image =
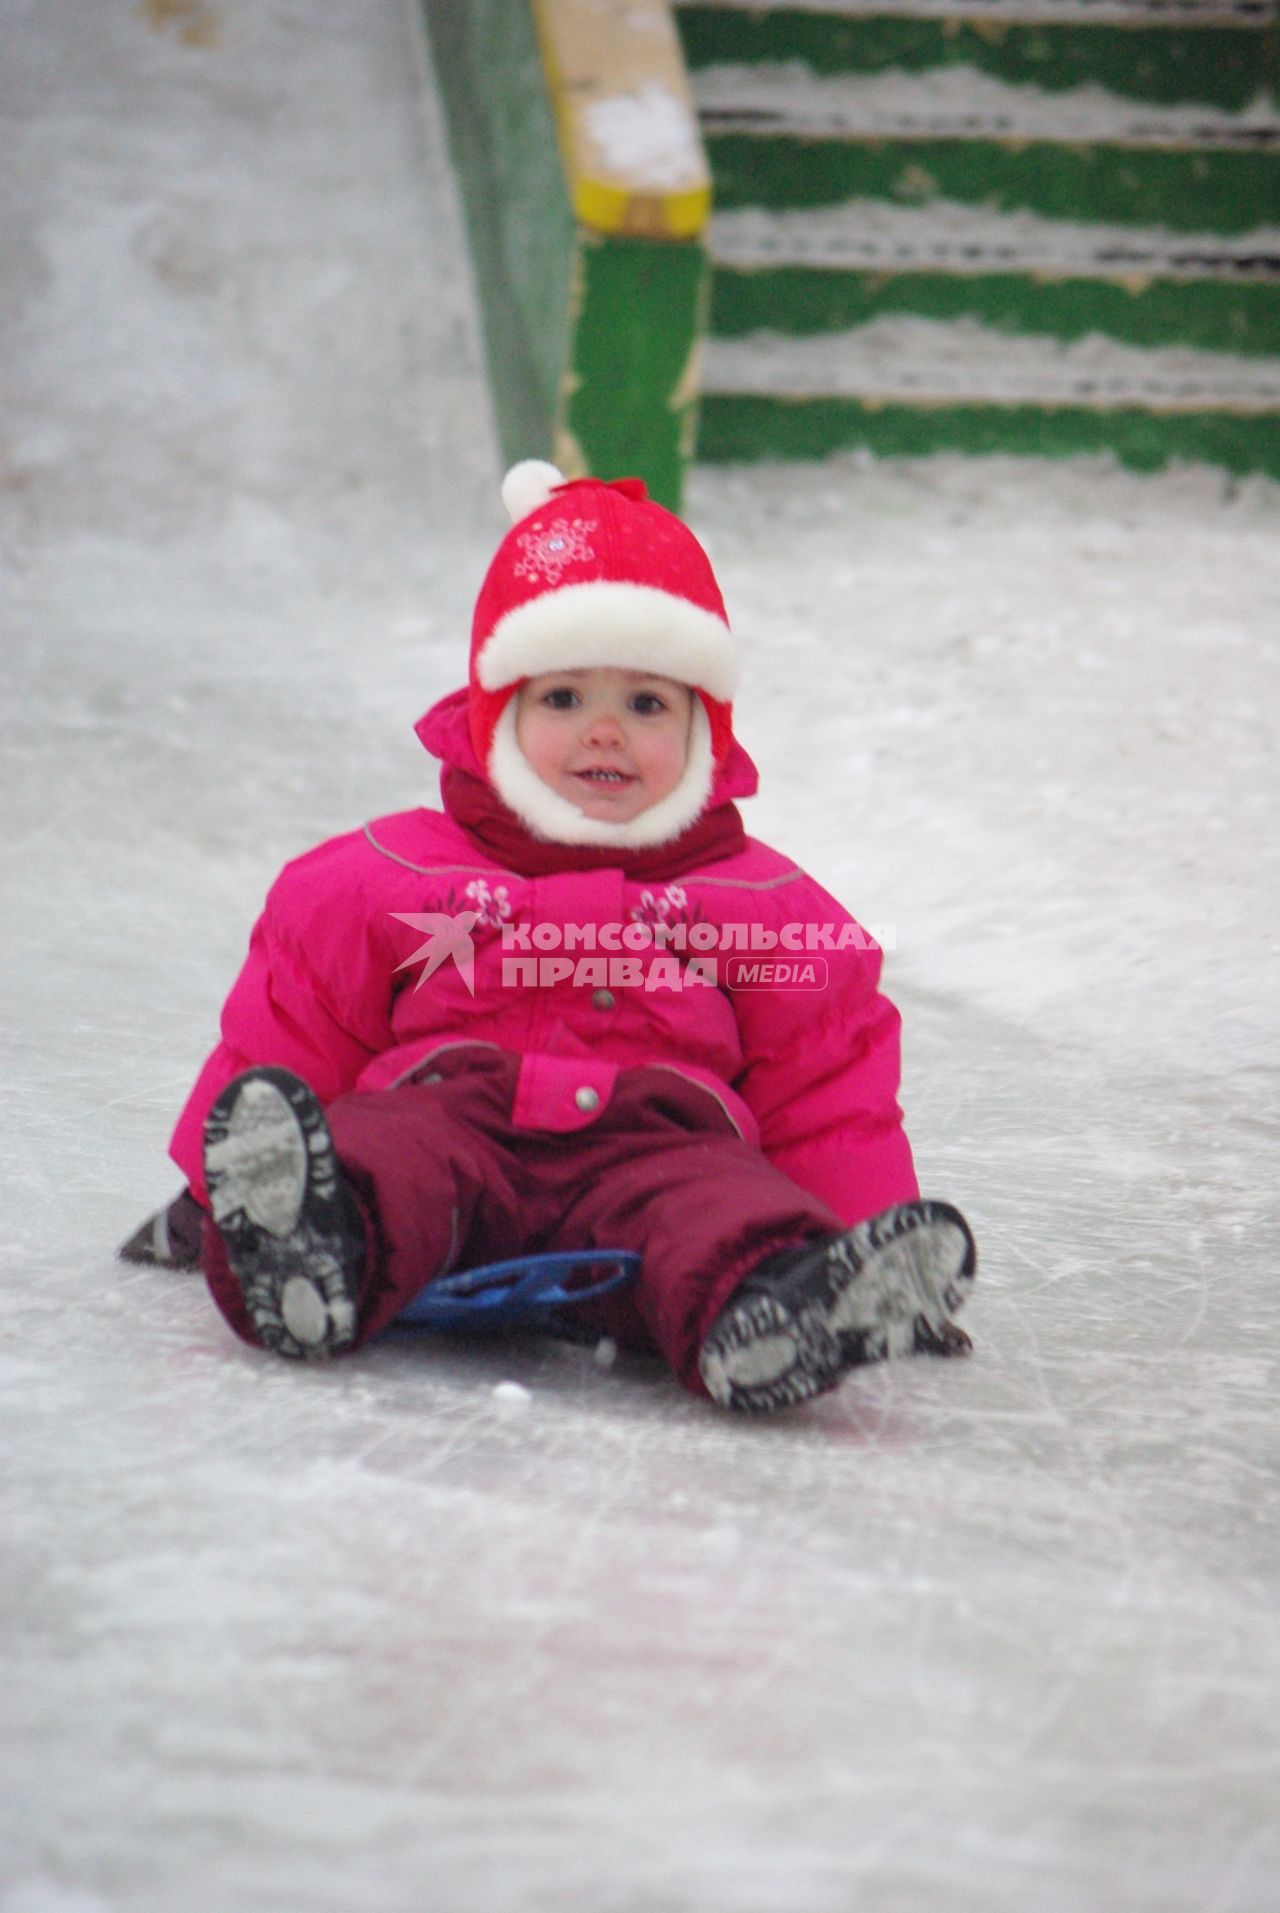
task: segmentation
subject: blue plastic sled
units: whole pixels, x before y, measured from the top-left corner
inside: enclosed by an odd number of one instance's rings
[[[526,1256],[447,1276],[429,1284],[402,1311],[395,1324],[440,1329],[479,1330],[559,1326],[565,1323],[561,1311],[611,1292],[636,1277],[642,1257],[634,1252],[590,1250]],[[564,1286],[575,1274],[592,1270],[609,1271],[594,1282],[573,1289]]]

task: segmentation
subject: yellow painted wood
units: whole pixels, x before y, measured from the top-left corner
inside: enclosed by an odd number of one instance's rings
[[[711,179],[669,0],[531,0],[573,210],[580,222],[598,232],[654,239],[694,239],[704,231],[710,213]]]

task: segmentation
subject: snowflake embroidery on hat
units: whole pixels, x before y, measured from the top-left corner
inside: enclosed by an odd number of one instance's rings
[[[464,894],[475,910],[478,923],[487,927],[499,928],[512,915],[507,886],[497,885],[492,890],[484,878],[478,878],[465,887]]]
[[[577,518],[570,521],[558,521],[546,527],[537,520],[529,531],[519,534],[516,541],[524,555],[514,568],[514,575],[536,582],[543,579],[554,589],[560,584],[563,573],[571,565],[591,560],[596,555],[588,537],[597,527],[598,520]]]

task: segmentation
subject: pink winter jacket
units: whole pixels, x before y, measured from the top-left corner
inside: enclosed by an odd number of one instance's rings
[[[618,867],[571,868],[531,876],[505,867],[447,813],[419,808],[379,819],[291,861],[272,888],[222,1017],[222,1041],[207,1061],[174,1132],[171,1153],[202,1200],[201,1135],[205,1113],[231,1078],[254,1063],[286,1066],[306,1079],[324,1104],[347,1092],[383,1090],[404,1081],[441,1048],[488,1043],[521,1055],[515,1123],[546,1131],[573,1132],[595,1121],[620,1070],[657,1064],[703,1084],[772,1163],[851,1224],[919,1193],[899,1108],[899,1016],[878,988],[882,957],[841,906],[791,861],[748,837],[730,854],[664,882],[629,877]],[[476,773],[456,695],[430,712],[418,731],[438,754]],[[755,789],[755,769],[739,750],[715,791],[714,806]]]

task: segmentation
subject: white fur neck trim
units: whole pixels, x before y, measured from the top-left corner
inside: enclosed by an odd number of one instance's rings
[[[714,778],[709,723],[701,699],[694,697],[688,760],[682,780],[668,796],[626,823],[591,818],[537,777],[516,742],[516,696],[511,696],[496,725],[487,768],[490,780],[500,797],[530,831],[540,839],[571,845],[629,848],[649,848],[675,839],[702,813],[711,794]]]
[[[527,678],[561,670],[612,666],[660,675],[703,689],[718,702],[732,701],[735,673],[734,647],[729,627],[721,618],[688,600],[651,586],[597,579],[550,590],[512,609],[499,620],[475,659],[476,676],[484,690],[493,691]]]

